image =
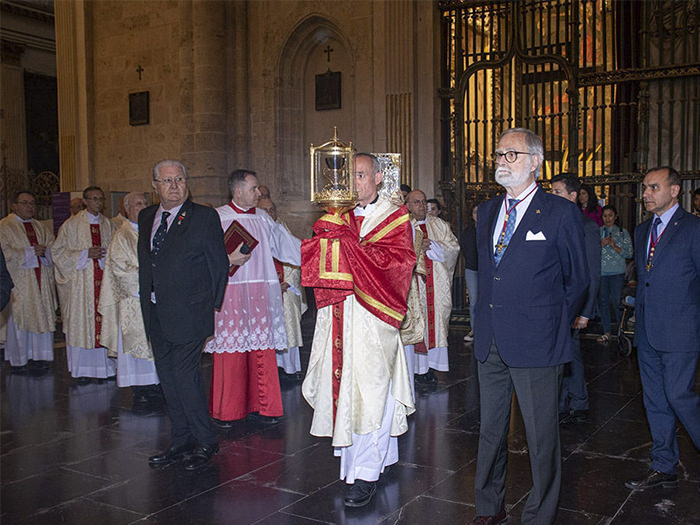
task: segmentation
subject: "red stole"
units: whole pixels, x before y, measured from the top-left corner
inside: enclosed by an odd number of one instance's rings
[[[95,328],[95,348],[101,347],[100,340],[102,317],[98,312],[98,304],[103,274],[103,270],[99,267],[99,259],[93,259],[93,274],[94,296]],[[90,228],[92,240],[92,247],[101,247],[101,241],[100,224],[90,224]]]
[[[24,226],[29,243],[33,247],[38,245],[38,241],[36,233],[31,222],[22,222]],[[38,266],[34,269],[38,285],[41,291],[41,262],[38,256],[37,258]]]
[[[425,278],[427,305],[427,320],[428,336],[427,347],[428,349],[435,348],[435,295],[434,284],[433,261],[426,256],[425,257],[426,276]],[[424,234],[424,239],[429,239],[425,223],[418,225]]]
[[[273,260],[277,276],[281,285],[284,281],[284,270],[283,263],[281,262],[275,258],[273,258]]]

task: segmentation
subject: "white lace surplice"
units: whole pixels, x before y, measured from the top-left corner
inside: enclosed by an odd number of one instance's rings
[[[205,351],[210,353],[233,352],[243,352],[262,349],[287,349],[287,337],[282,296],[278,277],[274,266],[273,257],[281,261],[300,266],[300,240],[291,235],[283,226],[274,222],[265,211],[259,210],[254,214],[238,214],[228,205],[217,208],[224,232],[235,219],[259,242],[252,252],[251,258],[229,278],[221,311],[215,313],[215,335],[206,346]]]

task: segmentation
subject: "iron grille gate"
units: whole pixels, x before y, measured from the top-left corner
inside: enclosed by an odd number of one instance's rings
[[[685,178],[685,204],[689,202],[693,179],[700,179],[700,0],[630,1],[600,0],[528,0],[508,1],[440,0],[442,52],[441,88],[442,190],[456,232],[460,232],[473,202],[502,192],[494,181],[494,167],[490,160],[500,131],[513,127],[527,127],[542,136],[545,152],[542,180],[564,171],[574,172],[595,187],[598,197],[616,205],[625,226],[631,230],[640,217],[638,180],[647,166],[673,165]],[[454,308],[462,311],[466,303],[461,269],[455,274]]]

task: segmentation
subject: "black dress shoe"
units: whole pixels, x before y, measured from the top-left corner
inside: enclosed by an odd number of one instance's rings
[[[152,466],[165,466],[184,459],[187,455],[193,451],[195,445],[189,444],[177,446],[172,445],[167,449],[159,454],[149,457],[149,464]]]
[[[260,423],[264,425],[273,425],[279,423],[279,417],[268,416],[262,415],[258,413],[249,414],[250,419],[256,422]]]
[[[673,488],[678,485],[678,479],[676,474],[668,474],[653,470],[649,470],[649,472],[642,478],[625,482],[625,486],[629,489],[636,490],[641,490],[654,487]]]
[[[214,418],[212,418],[213,422],[215,426],[224,430],[229,430],[233,428],[235,422],[233,421],[225,421]]]
[[[219,451],[219,447],[217,443],[212,445],[201,445],[194,449],[187,459],[185,465],[185,469],[189,471],[195,471],[204,467],[210,463],[211,457]]]
[[[353,484],[348,487],[344,501],[345,506],[350,507],[361,507],[368,504],[375,493],[377,482],[375,481],[371,482],[359,479],[357,479],[354,484]]]
[[[504,507],[498,514],[489,516],[477,516],[473,519],[472,523],[478,525],[498,525],[507,523],[507,515]]]

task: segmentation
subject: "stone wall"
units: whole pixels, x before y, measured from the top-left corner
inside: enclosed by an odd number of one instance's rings
[[[244,167],[257,171],[261,181],[269,186],[281,212],[294,232],[305,237],[319,212],[309,204],[308,143],[318,144],[331,138],[336,125],[340,139],[353,142],[359,151],[385,151],[395,143],[407,148],[416,186],[434,186],[437,179],[434,127],[437,123],[436,70],[437,59],[430,38],[418,41],[414,35],[437,35],[435,7],[432,2],[398,2],[357,1],[345,2],[276,0],[240,1],[207,0],[137,1],[104,0],[84,3],[87,56],[85,95],[88,109],[90,175],[86,179],[112,191],[150,191],[150,171],[155,161],[168,157],[180,158],[189,167],[194,200],[220,206],[229,199],[225,179],[232,169]],[[342,109],[315,111],[315,75],[328,69],[342,73]],[[142,91],[150,92],[150,124],[142,126],[129,126],[128,94]],[[392,115],[391,96],[412,102],[397,108],[409,114]],[[396,132],[396,123],[406,121],[411,124]],[[334,49],[329,62],[324,51],[327,45]]]

